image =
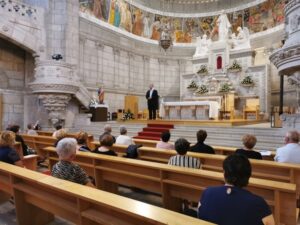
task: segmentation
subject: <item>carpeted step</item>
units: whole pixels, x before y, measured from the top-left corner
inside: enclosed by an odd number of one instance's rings
[[[141,131],[143,132],[138,132],[138,136],[142,136],[153,137],[159,137],[160,139],[161,133],[162,132],[147,132]]]
[[[157,127],[162,128],[173,129],[174,127],[174,125],[168,124],[147,124],[148,127]]]
[[[141,139],[150,140],[154,140],[158,141],[161,139],[159,137],[155,137],[151,136],[150,137],[146,136],[136,136],[132,138],[137,139]]]
[[[168,128],[160,128],[156,127],[158,128],[154,127],[147,127],[143,128],[143,131],[148,132],[161,132],[161,133],[166,131],[170,131],[169,130]]]

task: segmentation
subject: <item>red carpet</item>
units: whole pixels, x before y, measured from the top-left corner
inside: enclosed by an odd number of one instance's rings
[[[133,137],[137,139],[155,140],[160,140],[161,133],[165,131],[169,131],[174,128],[174,125],[166,124],[147,124],[147,127],[143,128],[143,131],[139,132],[138,131],[138,136]]]

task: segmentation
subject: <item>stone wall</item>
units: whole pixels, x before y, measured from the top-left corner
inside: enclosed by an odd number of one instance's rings
[[[192,68],[188,63],[186,59],[194,53],[190,48],[179,50],[174,48],[171,52],[167,53],[159,49],[158,45],[139,42],[123,36],[92,23],[84,18],[80,18],[80,52],[79,75],[81,80],[88,88],[96,99],[96,91],[98,86],[103,86],[106,92],[105,101],[109,106],[109,111],[113,112],[124,108],[124,96],[128,94],[140,96],[139,109],[142,110],[146,107],[146,100],[144,96],[149,84],[153,83],[158,92],[161,97],[165,97],[179,99],[180,89],[179,85],[181,73],[191,72]]]
[[[4,128],[9,124],[18,124],[23,126],[24,120],[24,93],[26,93],[25,82],[32,77],[33,71],[33,60],[32,56],[19,47],[5,40],[0,38],[0,91],[2,94],[3,99],[2,110],[3,114],[2,123],[2,128]]]

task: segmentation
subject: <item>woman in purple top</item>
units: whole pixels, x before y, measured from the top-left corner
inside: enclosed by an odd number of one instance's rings
[[[271,211],[265,200],[259,196],[253,194],[244,188],[248,185],[249,179],[251,175],[251,166],[249,160],[245,156],[238,154],[234,154],[229,156],[224,160],[223,165],[225,184],[224,186],[214,187],[207,188],[203,193],[199,202],[198,209],[198,218],[220,225],[275,225],[274,219]]]

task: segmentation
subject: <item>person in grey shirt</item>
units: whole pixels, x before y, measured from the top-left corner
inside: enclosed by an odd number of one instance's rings
[[[274,160],[278,162],[289,163],[300,163],[300,150],[299,139],[299,135],[298,131],[294,130],[287,132],[285,136],[285,146],[281,147],[277,149],[276,154]]]

